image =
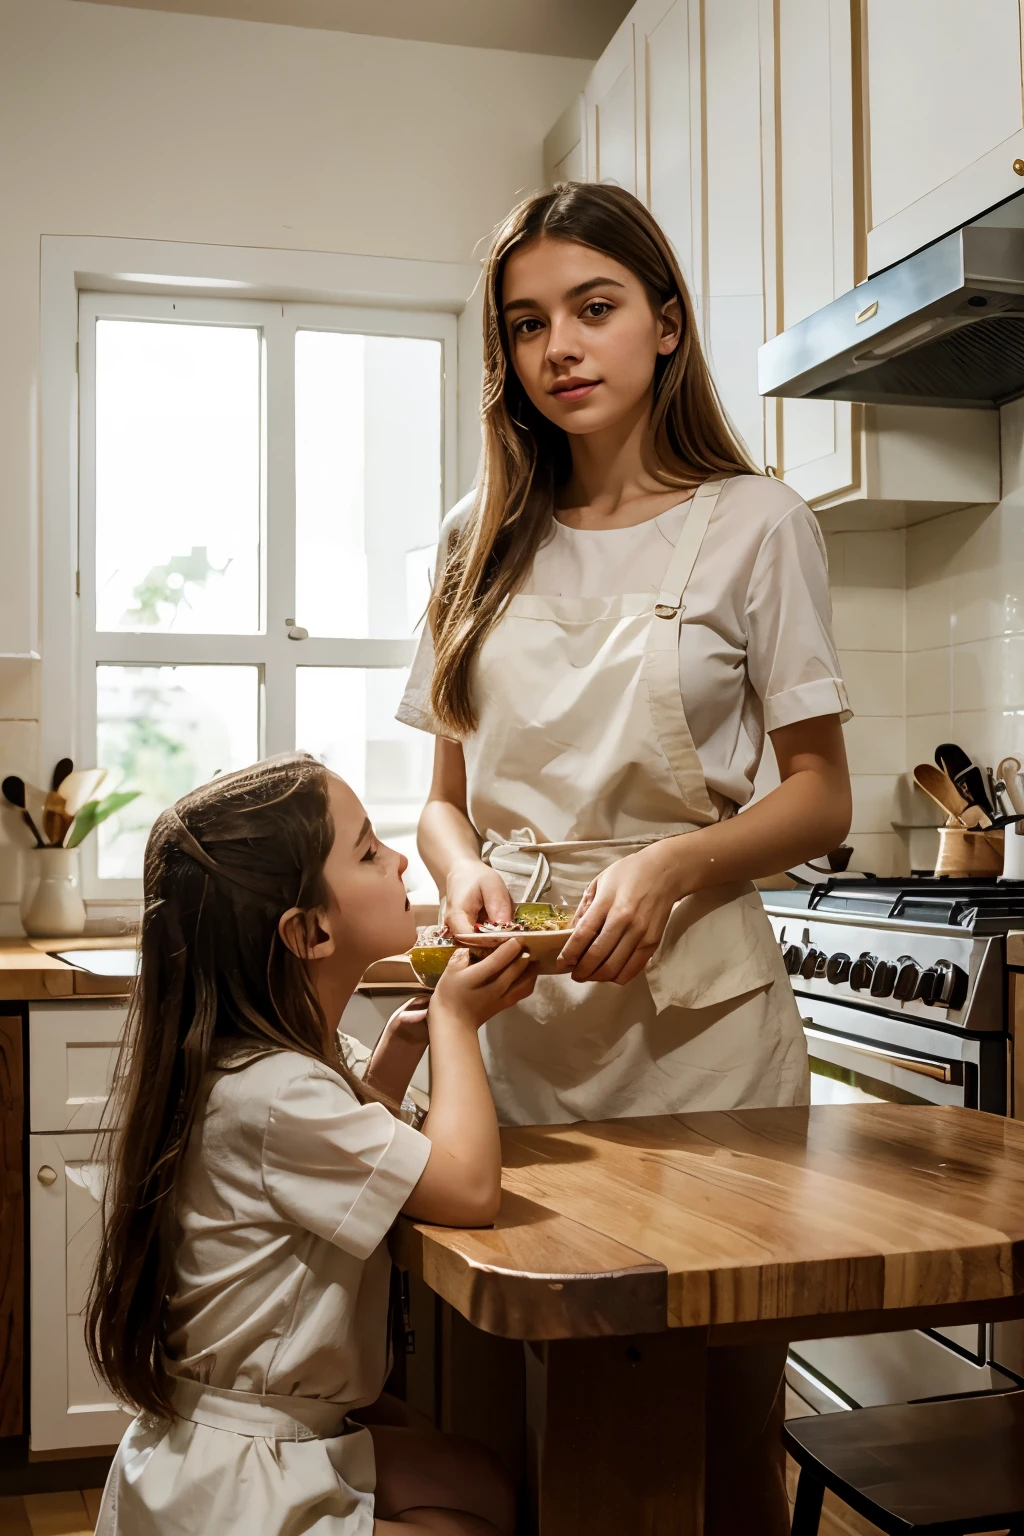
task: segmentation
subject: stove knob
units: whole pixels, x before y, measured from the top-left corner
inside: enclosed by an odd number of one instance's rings
[[[935,1004],[938,1000],[936,994],[941,984],[941,979],[939,973],[935,967],[927,967],[920,975],[914,993],[914,1000],[921,1001],[929,1005]]]
[[[869,991],[872,997],[883,997],[891,995],[898,974],[896,965],[885,961],[879,961],[875,966],[870,978]]]
[[[834,985],[838,985],[849,980],[852,962],[849,955],[838,951],[827,959],[825,972],[827,980]]]
[[[902,1001],[910,1001],[914,999],[921,974],[920,968],[911,957],[901,956],[897,962],[898,968],[896,980],[893,989],[893,996]]]
[[[934,1005],[946,1007],[954,1011],[959,1010],[966,1000],[968,987],[968,978],[966,973],[954,963],[941,958],[934,967],[937,978],[933,996],[930,1000]]]
[[[852,964],[850,974],[850,985],[853,990],[863,990],[869,986],[877,961],[876,957],[864,952]]]
[[[824,974],[826,958],[824,951],[812,946],[807,949],[799,968],[799,974],[805,979],[812,979],[815,975]]]
[[[789,944],[783,948],[783,957],[785,968],[788,974],[793,975],[799,973],[804,958],[805,950],[804,946],[799,944]]]

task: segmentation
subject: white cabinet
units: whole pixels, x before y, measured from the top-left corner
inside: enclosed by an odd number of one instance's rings
[[[129,1420],[94,1374],[85,1348],[84,1311],[100,1236],[103,1168],[109,1134],[97,1131],[106,1106],[126,1014],[125,1006],[32,1004],[29,1023],[30,1089],[29,1114],[30,1270],[30,1440],[32,1451],[108,1446],[118,1442]]]
[[[617,30],[601,58],[597,62],[584,90],[584,106],[586,121],[586,176],[588,180],[613,183],[635,194],[637,185],[636,164],[636,79],[632,11]]]
[[[863,0],[864,36],[862,42],[866,88],[866,173],[867,261],[869,274],[878,271],[1024,189],[1024,106],[1022,102],[1021,10],[1018,0]]]
[[[586,179],[585,121],[584,97],[580,94],[569,105],[545,138],[543,150],[545,181],[548,186],[565,181]]]
[[[58,1135],[33,1134],[29,1137],[31,1363],[31,1447],[32,1451],[110,1446],[118,1442],[130,1420],[94,1375],[85,1347],[84,1311],[100,1235],[105,1133],[75,1133]]]
[[[762,0],[760,32],[766,331],[770,337],[798,322],[854,286],[854,173],[851,10],[848,0]],[[781,476],[809,501],[848,492],[858,479],[860,408],[838,401],[768,400],[766,415],[766,456]]]
[[[642,0],[633,10],[636,93],[635,131],[637,176],[636,193],[654,215],[672,243],[690,291],[699,295],[704,284],[700,218],[701,206],[701,107],[699,31],[700,11],[698,0]]]

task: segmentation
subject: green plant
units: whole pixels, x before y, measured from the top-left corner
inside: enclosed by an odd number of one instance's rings
[[[85,803],[76,814],[65,844],[68,849],[77,847],[93,829],[139,796],[140,791],[120,791],[111,794],[100,800],[91,800]]]

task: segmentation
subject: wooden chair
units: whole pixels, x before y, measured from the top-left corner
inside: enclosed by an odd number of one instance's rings
[[[826,1488],[889,1536],[912,1532],[941,1536],[1009,1530],[1012,1536],[1024,1536],[1024,1390],[1003,1394],[853,1410],[789,1420],[782,1429],[785,1447],[801,1468],[792,1524],[792,1536],[817,1536],[824,1492]]]

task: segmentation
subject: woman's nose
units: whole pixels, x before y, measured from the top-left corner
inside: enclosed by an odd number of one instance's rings
[[[409,860],[407,856],[398,851],[398,871],[400,878],[404,875],[409,866]]]
[[[547,355],[548,360],[554,364],[562,366],[580,362],[582,355],[582,351],[575,328],[568,322],[561,323],[554,321],[550,327]]]

